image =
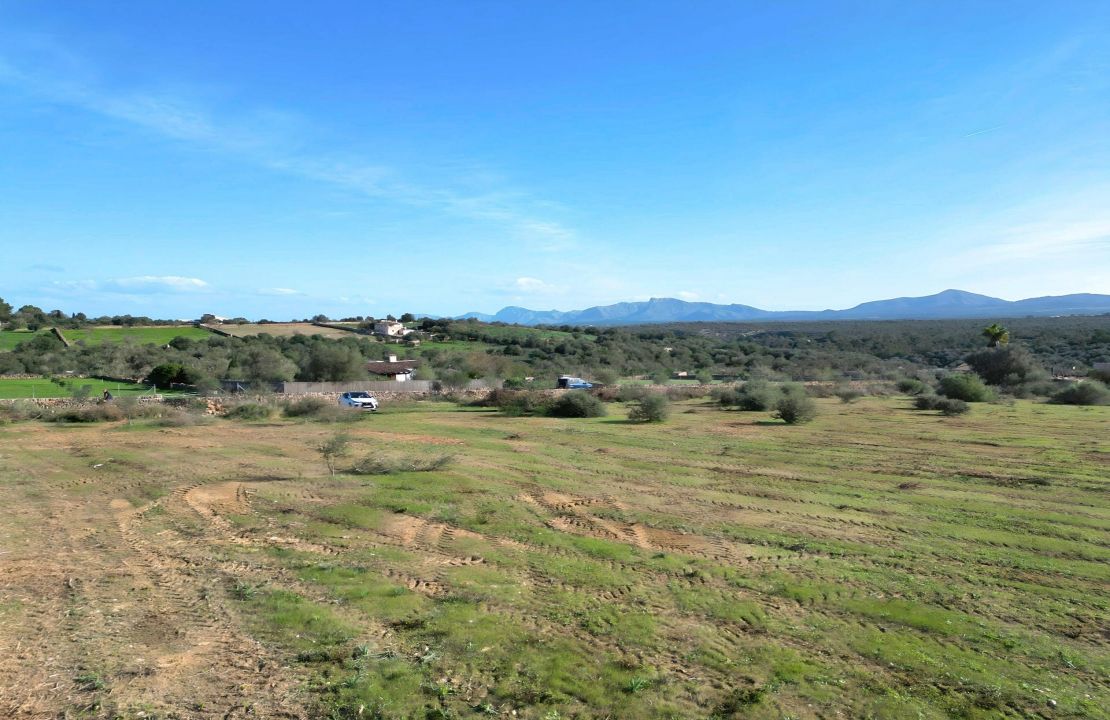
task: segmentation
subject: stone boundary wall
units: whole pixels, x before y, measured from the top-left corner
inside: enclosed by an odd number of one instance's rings
[[[278,391],[286,395],[319,394],[338,394],[348,391],[365,391],[374,393],[425,394],[436,394],[434,381],[413,380],[400,382],[392,381],[311,382],[280,382]],[[461,391],[487,391],[501,386],[500,380],[492,383],[484,380],[471,380]],[[441,392],[451,392],[448,388]]]

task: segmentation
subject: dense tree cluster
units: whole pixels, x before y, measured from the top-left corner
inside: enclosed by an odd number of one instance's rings
[[[364,333],[338,339],[310,336],[208,337],[200,340],[178,337],[165,346],[128,342],[66,347],[50,333],[37,332],[11,352],[0,352],[0,373],[60,374],[65,372],[142,379],[162,386],[179,383],[208,387],[223,379],[269,382],[285,380],[344,381],[368,378],[366,361],[394,354],[422,361],[416,376],[456,388],[475,378],[501,378],[519,387],[529,377],[538,385],[551,385],[560,374],[572,374],[606,384],[633,375],[662,381],[679,372],[704,382],[714,378],[766,381],[916,378],[935,383],[937,370],[955,370],[964,362],[988,384],[1011,394],[1049,394],[1050,373],[1083,375],[1094,363],[1110,361],[1110,316],[1018,319],[984,329],[984,321],[823,322],[817,323],[698,323],[608,328],[561,327],[531,328],[471,320],[425,319],[417,324],[419,344],[386,344]],[[6,328],[68,327],[66,323],[151,324],[157,321],[129,316],[94,319],[26,306],[15,310],[0,299],[0,322]],[[374,318],[347,318],[368,328]],[[415,324],[411,313],[401,319]]]

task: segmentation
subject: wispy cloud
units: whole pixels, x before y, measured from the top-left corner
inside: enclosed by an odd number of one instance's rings
[[[88,64],[59,45],[36,37],[31,61],[19,64],[13,58],[0,55],[0,82],[42,101],[78,108],[137,127],[172,141],[189,144],[238,157],[258,166],[311,181],[326,183],[364,196],[417,207],[428,207],[457,217],[499,224],[530,244],[533,249],[552,252],[569,248],[577,238],[574,230],[539,213],[552,206],[516,189],[477,194],[446,186],[435,186],[407,181],[399,170],[383,163],[350,159],[350,154],[338,148],[337,155],[302,151],[298,138],[312,134],[309,121],[286,112],[256,111],[236,116],[218,113],[179,94],[150,90],[131,91],[109,90],[89,76]],[[290,125],[299,128],[297,133],[288,132]]]
[[[513,284],[513,289],[519,292],[531,293],[550,292],[553,288],[547,283],[540,279],[526,276],[517,278]]]
[[[1072,256],[1078,260],[1099,253],[1110,252],[1110,220],[1100,221],[1081,221],[1069,223],[1038,223],[1006,229],[998,241],[965,251],[961,256],[961,262],[981,265],[1054,259]]]
[[[289,288],[275,287],[277,288],[265,288],[257,290],[257,294],[265,296],[301,296],[306,294],[304,292]]]
[[[683,290],[676,293],[678,298],[683,300],[690,301],[694,301],[699,300],[700,296],[697,292]]]
[[[177,293],[191,293],[209,290],[211,285],[202,279],[178,276],[138,276],[101,280],[79,280],[57,281],[53,283],[53,287],[62,290],[107,292],[131,295]]]

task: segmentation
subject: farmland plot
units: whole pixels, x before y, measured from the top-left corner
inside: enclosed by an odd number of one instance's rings
[[[977,406],[971,415],[952,419],[910,411],[906,400],[868,399],[849,405],[821,402],[822,415],[810,426],[788,427],[758,414],[727,412],[697,401],[680,405],[666,425],[629,425],[621,415],[589,420],[510,417],[438,403],[395,407],[343,426],[351,450],[330,478],[315,448],[336,436],[336,425],[286,421],[171,427],[138,424],[71,427],[18,423],[0,426],[0,538],[0,647],[0,713],[16,717],[230,717],[531,718],[1106,717],[1110,588],[1109,411],[1030,404]]]

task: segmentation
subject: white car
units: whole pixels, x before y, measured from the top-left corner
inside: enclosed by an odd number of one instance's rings
[[[364,391],[349,391],[341,394],[338,401],[340,406],[356,408],[369,411],[376,411],[378,408],[378,400],[368,392]]]

